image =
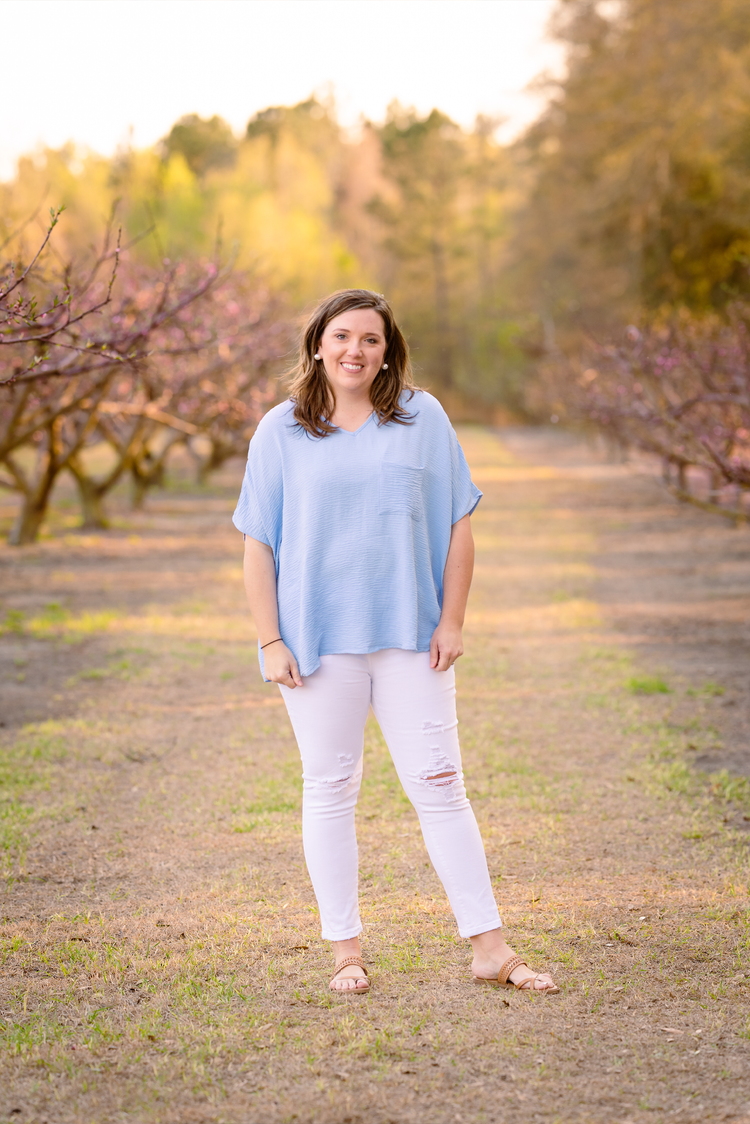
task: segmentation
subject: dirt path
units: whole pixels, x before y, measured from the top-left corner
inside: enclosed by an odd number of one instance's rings
[[[22,551],[0,550],[2,723],[0,832],[10,876],[2,899],[0,1013],[4,1021],[0,1113],[2,1121],[355,1122],[749,1121],[748,788],[748,727],[750,535],[672,504],[652,476],[606,462],[555,433],[472,431],[461,436],[485,498],[474,520],[479,555],[459,690],[465,767],[505,922],[532,963],[553,969],[565,991],[552,1000],[473,989],[467,957],[376,728],[369,729],[359,822],[366,956],[373,966],[374,988],[368,999],[336,1000],[326,990],[329,966],[300,852],[298,756],[276,691],[261,684],[242,600],[239,543],[228,522],[241,465],[198,494],[181,481],[138,518],[122,510],[110,536],[74,536],[57,516],[49,540]]]

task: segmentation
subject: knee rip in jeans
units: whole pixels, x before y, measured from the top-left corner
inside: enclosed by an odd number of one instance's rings
[[[421,731],[424,736],[431,736],[444,733],[451,729],[456,728],[458,724],[458,719],[448,724],[441,721],[435,721],[425,720],[422,724]]]
[[[320,778],[311,778],[303,776],[305,787],[323,789],[333,794],[343,791],[351,782],[355,774],[354,759],[351,754],[338,754],[339,770],[332,776]]]
[[[452,801],[461,799],[461,773],[447,755],[441,751],[439,747],[431,747],[427,768],[418,774],[418,782],[427,787],[433,789],[444,789],[445,800]]]

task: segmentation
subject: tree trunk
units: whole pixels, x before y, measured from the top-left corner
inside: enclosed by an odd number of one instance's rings
[[[144,472],[141,467],[134,464],[131,467],[132,488],[131,493],[131,506],[134,511],[142,511],[148,490],[163,483],[164,473],[164,466],[158,462],[155,466]]]
[[[68,467],[75,480],[77,486],[82,516],[81,530],[105,530],[109,528],[110,524],[104,509],[104,497],[108,489],[86,474],[77,456],[69,458]]]
[[[36,541],[45,515],[54,484],[65,463],[65,458],[61,455],[60,440],[61,418],[56,418],[46,427],[46,444],[39,449],[36,469],[31,480],[27,480],[24,474],[17,465],[14,470],[11,460],[6,456],[6,463],[11,469],[16,480],[20,485],[24,498],[21,509],[14,523],[8,538],[9,545],[26,545]]]
[[[109,528],[110,524],[104,508],[104,496],[100,488],[87,477],[76,477],[82,514],[81,530],[105,530]]]
[[[141,510],[143,506],[149,488],[163,486],[168,455],[174,446],[185,440],[184,434],[177,433],[170,439],[157,458],[147,448],[140,457],[134,457],[131,462],[130,467],[132,482],[132,510]]]
[[[433,259],[436,336],[438,343],[438,355],[437,372],[441,382],[447,388],[451,387],[453,382],[453,364],[451,330],[449,300],[444,248],[438,237],[432,239],[432,255]]]
[[[46,512],[51,492],[60,469],[53,457],[47,454],[46,458],[47,462],[38,479],[24,495],[22,506],[14,523],[8,538],[9,545],[26,545],[36,541]]]
[[[220,468],[229,457],[231,457],[234,451],[229,445],[211,439],[211,449],[209,455],[200,461],[197,477],[197,482],[200,486],[206,484],[211,473]]]

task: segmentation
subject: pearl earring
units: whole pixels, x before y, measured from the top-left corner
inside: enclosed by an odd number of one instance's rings
[[[316,352],[314,355],[314,359],[316,360],[320,360],[321,359],[321,355],[320,354]]]
[[[384,363],[382,367],[383,370],[387,370],[388,368],[388,364],[386,363]]]

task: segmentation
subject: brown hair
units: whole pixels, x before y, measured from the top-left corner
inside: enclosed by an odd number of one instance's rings
[[[384,361],[389,366],[378,373],[370,389],[370,398],[380,425],[390,422],[409,425],[413,418],[399,403],[403,390],[410,390],[410,399],[415,389],[407,343],[397,324],[389,303],[382,295],[366,289],[349,289],[335,292],[319,302],[307,321],[300,338],[298,362],[290,372],[290,397],[295,401],[294,416],[295,422],[313,436],[324,437],[337,429],[329,421],[335,409],[335,396],[322,361],[314,358],[324,329],[331,320],[345,312],[361,308],[372,309],[380,314],[384,323],[386,343]]]

